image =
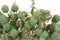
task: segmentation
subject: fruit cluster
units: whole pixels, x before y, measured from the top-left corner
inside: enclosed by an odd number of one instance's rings
[[[40,9],[40,10],[33,11],[33,13],[31,13],[32,16],[29,16],[29,13],[25,12],[27,11],[20,11],[18,10],[19,8],[17,4],[15,3],[13,3],[13,4],[10,11],[9,12],[9,7],[7,5],[3,5],[2,8],[1,6],[2,12],[0,12],[0,40],[60,40],[60,22],[59,24],[60,19],[60,15],[54,15],[52,18],[52,15],[51,15],[49,10]],[[51,24],[46,24],[46,21],[50,22],[48,21],[51,19],[52,19],[51,22]],[[8,16],[4,15],[5,12]]]

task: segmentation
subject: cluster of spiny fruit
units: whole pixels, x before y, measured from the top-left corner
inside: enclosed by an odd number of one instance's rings
[[[60,16],[58,15],[54,15],[53,18],[52,17],[52,15],[51,15],[49,10],[46,10],[42,9],[34,11],[31,15],[33,16],[29,16],[29,15],[30,14],[25,11],[18,11],[19,8],[17,4],[15,3],[13,3],[13,4],[10,11],[9,10],[9,9],[7,5],[3,5],[2,8],[1,6],[2,12],[0,12],[0,40],[60,40],[60,25],[59,20],[60,22]],[[51,19],[51,23],[50,24],[46,24],[46,21],[48,21],[48,23],[51,18],[52,20]],[[5,12],[8,16],[4,15]]]

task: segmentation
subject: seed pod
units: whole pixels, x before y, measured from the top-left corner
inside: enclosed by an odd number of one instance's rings
[[[47,11],[44,11],[44,15],[48,14],[49,13],[51,12],[49,10],[45,10]]]
[[[46,14],[48,15],[45,15],[46,20],[52,19],[50,18],[53,17],[49,14]]]
[[[21,19],[18,19],[16,22],[16,26],[19,27],[23,26],[22,25]]]
[[[44,16],[46,19],[47,20],[51,19],[51,15],[49,10],[45,10],[47,11],[44,11]]]
[[[45,28],[46,24],[42,21],[39,23],[39,28],[42,28],[40,29]]]

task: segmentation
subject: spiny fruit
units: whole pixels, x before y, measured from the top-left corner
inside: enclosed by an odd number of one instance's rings
[[[54,15],[52,19],[53,20],[51,21],[56,23],[60,21],[60,15]]]
[[[42,30],[38,28],[35,29],[37,30],[34,30],[35,35],[40,36],[42,34]]]
[[[17,37],[19,32],[15,29],[13,28],[12,28],[9,34],[10,34],[11,37],[16,38]]]
[[[17,4],[14,3],[16,2],[14,2],[11,8],[11,11],[16,12],[17,12],[19,8]]]
[[[59,40],[60,38],[60,33],[54,32],[52,35],[52,39],[55,40]]]
[[[4,13],[6,13],[10,10],[9,9],[7,5],[3,5],[1,8]]]

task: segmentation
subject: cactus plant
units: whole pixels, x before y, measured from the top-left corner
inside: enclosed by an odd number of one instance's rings
[[[19,7],[18,8],[17,4],[13,3],[12,7],[11,8],[10,14],[7,16],[2,13],[7,13],[8,14],[9,9],[7,5],[3,5],[2,8],[2,12],[0,12],[0,40],[60,40],[60,21],[59,23],[60,19],[60,15],[54,15],[53,18],[49,10],[46,10],[42,9],[34,11],[33,7],[34,9],[34,0],[32,0],[33,4],[32,2],[33,6],[32,4],[31,15],[33,16],[29,16],[29,13],[25,11],[18,11]],[[46,24],[47,19],[48,20],[49,20],[52,19],[50,24]],[[48,22],[49,22],[50,21],[48,21]]]

